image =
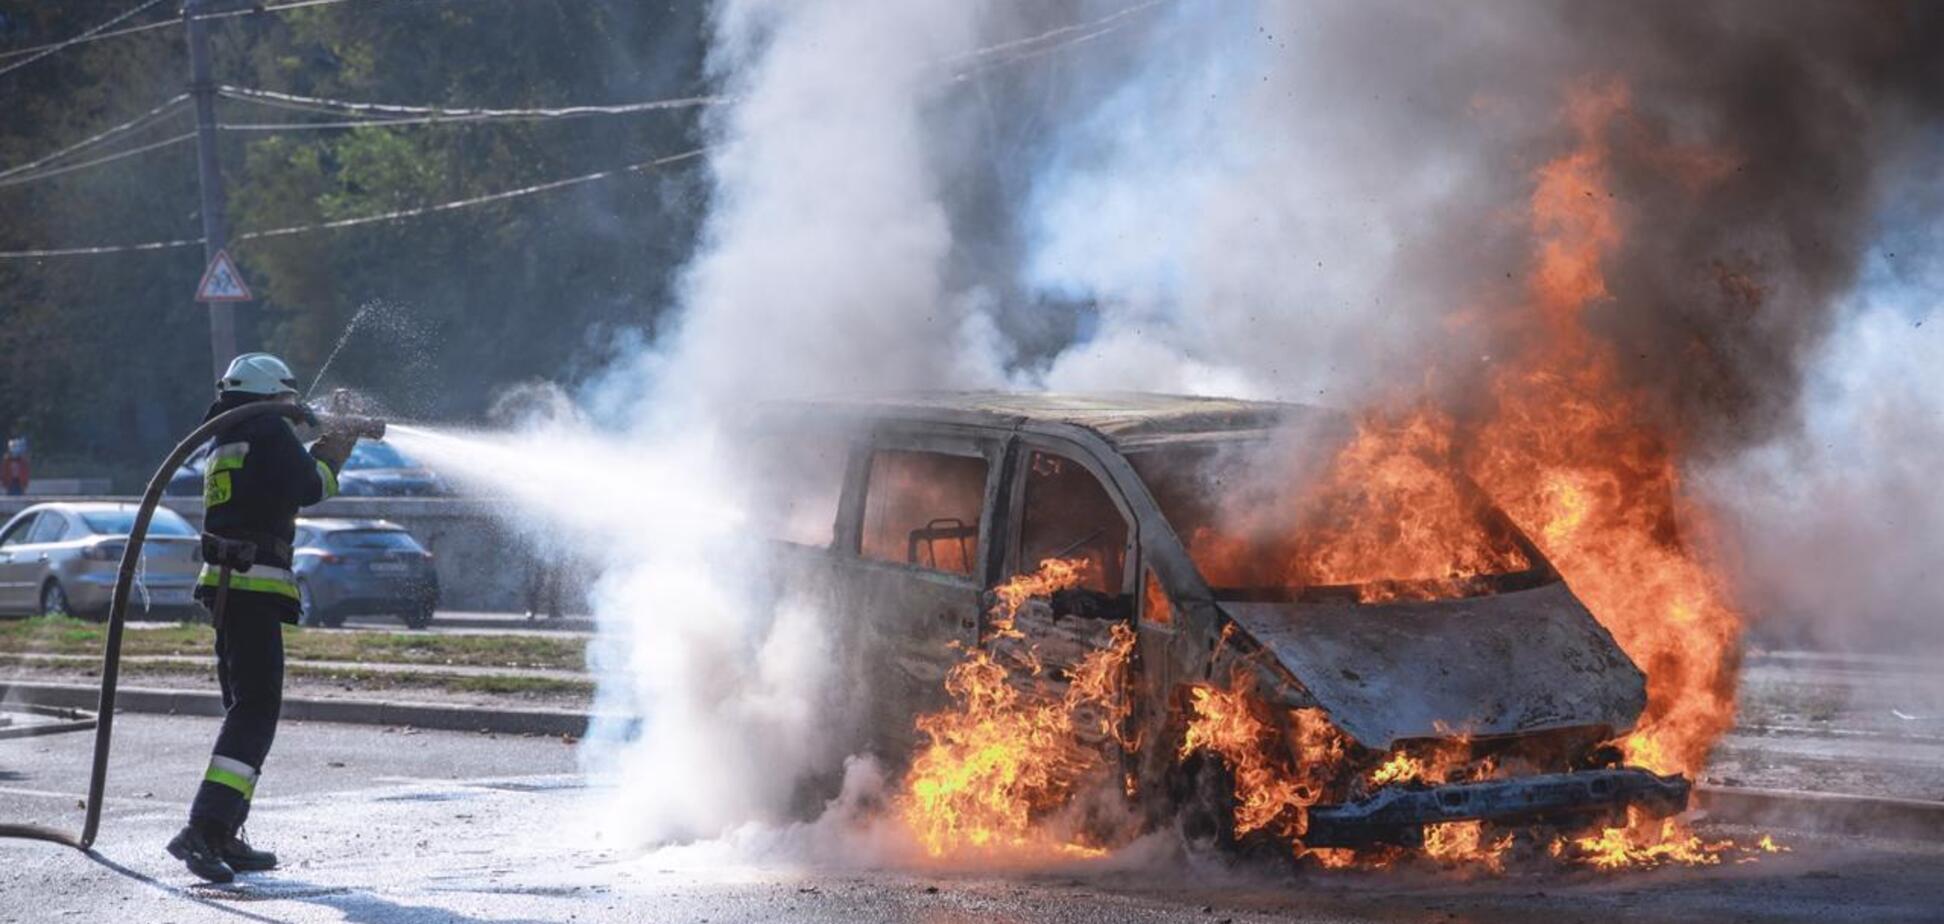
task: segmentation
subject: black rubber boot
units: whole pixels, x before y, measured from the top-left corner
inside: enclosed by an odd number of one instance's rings
[[[279,864],[275,852],[253,848],[244,839],[243,833],[240,829],[235,836],[231,836],[221,851],[221,858],[236,872],[254,872],[274,869]]]
[[[191,872],[204,880],[215,883],[228,883],[234,880],[234,870],[225,860],[220,852],[212,846],[202,830],[193,825],[187,825],[167,845],[168,852],[176,858],[183,861]]]

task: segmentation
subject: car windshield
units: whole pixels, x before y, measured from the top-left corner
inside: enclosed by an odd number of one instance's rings
[[[410,534],[402,530],[370,529],[366,530],[344,530],[328,534],[328,544],[338,549],[353,550],[405,550],[418,551],[422,550]]]
[[[385,443],[361,440],[355,446],[343,467],[347,470],[396,468],[413,467],[413,463],[395,448]]]
[[[132,531],[136,513],[133,509],[115,510],[87,511],[80,513],[80,518],[91,532],[100,535],[128,535]],[[148,528],[147,536],[193,537],[198,534],[183,517],[166,508],[156,508]]]
[[[1347,600],[1366,603],[1475,596],[1530,586],[1545,578],[1537,552],[1465,476],[1415,451],[1368,447],[1366,437],[1311,432],[1300,439],[1273,438],[1182,444],[1128,453],[1128,457],[1212,590],[1222,599]]]

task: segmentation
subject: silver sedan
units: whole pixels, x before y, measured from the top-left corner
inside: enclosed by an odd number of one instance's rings
[[[51,502],[28,507],[0,529],[0,613],[63,614],[99,619],[106,615],[120,562],[137,510],[136,505],[104,502]],[[194,606],[192,591],[200,566],[198,533],[179,513],[158,507],[151,522],[130,604],[130,615],[188,615]]]

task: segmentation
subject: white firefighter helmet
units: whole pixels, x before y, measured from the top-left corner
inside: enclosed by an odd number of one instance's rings
[[[233,359],[218,386],[219,393],[234,392],[270,396],[297,393],[294,374],[282,360],[268,353],[254,352],[240,355]]]

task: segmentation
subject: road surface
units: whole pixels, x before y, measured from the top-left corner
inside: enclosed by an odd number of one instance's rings
[[[1088,866],[998,874],[858,866],[774,831],[745,832],[734,842],[646,852],[608,849],[585,834],[583,822],[601,811],[607,792],[580,782],[572,748],[561,741],[299,723],[282,729],[250,829],[255,840],[284,854],[286,867],[227,888],[202,887],[162,851],[204,766],[213,719],[121,716],[107,808],[96,858],[50,844],[0,841],[0,922],[91,921],[842,921],[1378,921],[1936,921],[1944,907],[1944,844],[1781,834],[1795,851],[1748,865],[1614,874],[1550,871],[1468,881],[1434,874],[1302,874],[1184,854],[1164,835],[1115,860]],[[0,817],[78,823],[75,801],[85,786],[85,733],[0,742]],[[780,841],[799,845],[758,855],[747,845]]]

